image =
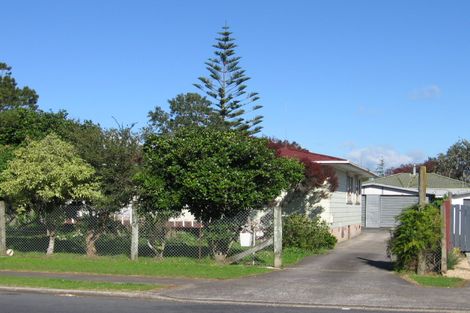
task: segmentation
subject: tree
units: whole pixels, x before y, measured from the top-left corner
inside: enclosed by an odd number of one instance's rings
[[[95,169],[96,175],[100,182],[102,197],[92,202],[92,205],[87,206],[88,212],[82,219],[80,224],[86,231],[86,251],[88,256],[96,256],[96,242],[104,233],[113,229],[109,227],[112,222],[112,214],[127,206],[132,203],[133,199],[136,195],[136,187],[133,179],[138,170],[141,160],[141,147],[138,136],[132,132],[132,126],[128,127],[121,126],[107,130],[103,130],[95,125],[89,125],[83,128],[77,133],[83,135],[81,142],[76,138],[72,139],[76,145],[82,147],[81,151]]]
[[[437,160],[437,172],[442,175],[450,177],[470,183],[470,141],[463,139],[461,139],[451,146],[448,150],[446,154],[439,154]]]
[[[209,58],[206,63],[209,73],[209,77],[199,77],[200,84],[193,84],[199,89],[205,93],[211,100],[215,110],[220,116],[227,128],[246,131],[250,134],[258,133],[262,128],[259,124],[262,122],[263,117],[259,115],[247,120],[242,116],[248,113],[245,108],[251,105],[259,99],[258,93],[245,91],[247,87],[245,84],[250,78],[245,75],[245,71],[239,65],[240,57],[236,56],[235,49],[236,48],[235,39],[231,37],[231,33],[228,26],[224,26],[219,34],[222,37],[216,38],[217,42],[213,47],[216,49],[214,58]],[[258,110],[263,107],[260,105],[255,105],[251,107],[251,113]]]
[[[212,126],[216,127],[221,125],[220,117],[211,106],[211,102],[197,93],[178,94],[175,98],[168,100],[170,110],[169,114],[160,107],[156,105],[155,109],[148,114],[150,127],[150,130],[156,133],[160,134],[172,132],[181,127],[196,126]]]
[[[37,104],[38,96],[36,92],[28,87],[18,88],[15,78],[12,77],[11,67],[6,64],[0,62],[0,112],[12,109],[19,108],[26,108],[34,110],[38,109],[37,108]]]
[[[375,173],[378,175],[376,176],[381,176],[381,177],[385,176],[385,163],[383,157],[381,157],[378,164],[377,163],[377,167],[375,171]]]
[[[310,215],[313,219],[324,209],[318,205],[321,200],[327,198],[331,192],[334,192],[338,187],[338,178],[335,171],[331,166],[320,164],[313,162],[307,158],[300,158],[297,160],[304,165],[304,176],[301,182],[293,188],[289,190],[280,204],[286,213],[291,214],[300,214]],[[275,150],[279,156],[282,148],[287,148],[292,151],[304,152],[309,153],[309,151],[305,149],[295,142],[270,138],[268,146]]]
[[[418,172],[421,166],[426,166],[427,170],[427,172],[432,173],[437,171],[437,158],[431,158],[421,163],[414,164],[412,163],[402,164],[398,167],[392,168],[390,168],[386,170],[386,175],[389,175],[401,173],[413,173],[413,169],[416,168]]]
[[[138,178],[140,185],[140,198],[145,208],[152,210],[166,212],[179,212],[184,206],[208,227],[216,221],[232,218],[241,213],[263,208],[280,194],[282,190],[288,190],[301,181],[303,177],[303,166],[295,160],[276,157],[274,150],[269,149],[267,139],[252,138],[238,132],[197,127],[199,128],[181,128],[173,134],[158,136],[150,136],[144,146],[144,167]],[[219,246],[215,254],[226,255],[228,251]],[[233,240],[236,232],[231,232]]]
[[[33,211],[37,213],[46,227],[49,238],[48,255],[53,254],[57,227],[64,223],[65,219],[63,209],[66,204],[71,201],[95,200],[100,198],[99,186],[94,180],[95,170],[78,156],[75,148],[70,144],[63,141],[56,134],[50,134],[39,141],[31,141],[27,146],[18,148],[15,152],[15,158],[9,162],[7,168],[0,174],[0,192],[14,201],[18,210]]]

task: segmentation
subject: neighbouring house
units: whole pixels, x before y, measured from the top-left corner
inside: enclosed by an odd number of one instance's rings
[[[419,201],[419,176],[414,169],[413,173],[400,173],[388,176],[374,178],[364,183],[362,187],[363,200],[362,215],[362,225],[367,228],[390,228],[396,225],[396,217],[406,208],[418,203]],[[428,202],[442,198],[450,193],[452,194],[453,204],[464,204],[464,200],[467,199],[466,203],[470,203],[470,186],[464,182],[437,174],[433,173],[427,173],[427,180],[426,197]]]
[[[363,182],[367,181],[368,179],[378,177],[373,173],[355,164],[348,160],[332,156],[310,152],[305,150],[295,149],[288,147],[278,148],[278,154],[285,157],[291,157],[299,159],[305,159],[323,166],[328,166],[333,169],[338,181],[338,185],[335,191],[326,193],[325,196],[316,203],[309,203],[310,210],[315,212],[330,226],[331,232],[340,242],[356,236],[361,233],[362,229],[361,218],[361,205],[362,199],[361,194]]]
[[[317,202],[311,203],[306,203],[302,198],[288,203],[293,212],[297,211],[303,205],[303,212],[310,215],[317,215],[329,225],[332,233],[340,242],[354,237],[361,233],[362,229],[361,219],[362,183],[377,176],[375,174],[345,159],[311,152],[305,150],[288,147],[282,147],[277,149],[279,156],[307,160],[322,166],[330,167],[337,178],[338,185],[335,191],[329,193],[327,184],[315,191],[322,195]],[[179,228],[198,228],[202,226],[186,208],[179,216],[169,219],[170,227]],[[130,218],[130,208],[124,208],[117,218],[122,220],[123,223],[128,222]],[[255,219],[258,220],[266,213],[259,213]],[[284,213],[289,214],[289,208]]]

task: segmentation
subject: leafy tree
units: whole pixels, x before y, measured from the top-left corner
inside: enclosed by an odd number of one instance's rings
[[[62,135],[72,130],[74,124],[79,124],[78,122],[68,119],[66,111],[60,111],[56,113],[52,112],[45,112],[38,110],[34,110],[22,108],[16,108],[1,112],[0,113],[0,143],[6,145],[14,147],[18,146],[25,142],[26,139],[37,140],[44,138],[48,134],[53,131]]]
[[[37,104],[38,96],[36,92],[28,87],[18,88],[15,78],[12,77],[11,67],[6,64],[0,62],[0,112],[12,109],[19,108],[26,108],[36,110],[37,108]]]
[[[88,256],[96,256],[96,241],[106,232],[111,230],[112,219],[112,215],[116,212],[132,203],[133,199],[136,195],[136,187],[133,178],[137,172],[141,161],[141,147],[138,136],[134,134],[131,127],[121,127],[107,130],[103,130],[95,125],[89,124],[83,128],[77,133],[84,135],[79,142],[76,138],[71,140],[81,148],[84,159],[88,160],[94,168],[97,176],[100,182],[102,195],[98,200],[87,206],[88,212],[81,221],[81,225],[86,231],[86,247]]]
[[[95,170],[78,156],[74,147],[70,144],[63,141],[56,134],[50,134],[39,141],[31,141],[27,146],[18,148],[15,152],[15,158],[9,162],[7,168],[0,174],[0,192],[14,201],[18,210],[29,211],[35,211],[39,216],[46,227],[49,238],[48,255],[53,254],[57,227],[65,222],[65,215],[62,208],[70,201],[95,200],[101,197],[98,184],[94,180]]]
[[[231,37],[231,33],[228,26],[224,26],[219,34],[220,36],[214,46],[215,50],[215,57],[209,58],[206,63],[209,73],[209,77],[199,77],[200,84],[195,84],[196,87],[204,92],[211,100],[216,112],[219,114],[224,123],[228,128],[246,131],[250,134],[258,133],[262,128],[259,124],[262,122],[262,116],[257,116],[248,120],[242,117],[247,113],[246,108],[251,105],[259,99],[258,93],[246,91],[246,83],[250,78],[245,75],[245,71],[239,65],[240,57],[236,56],[235,49],[236,48],[235,39]],[[263,106],[254,104],[251,108],[251,112],[259,110]]]
[[[304,179],[288,192],[280,203],[286,213],[291,214],[298,214],[300,213],[309,215],[313,218],[320,213],[323,208],[317,205],[321,200],[327,198],[331,192],[334,192],[338,186],[338,178],[335,171],[331,166],[315,163],[305,157],[299,157],[298,161],[304,165]],[[283,148],[287,148],[292,151],[297,152],[304,152],[309,153],[309,151],[303,148],[298,143],[272,138],[269,141],[269,146],[276,151],[279,156]]]
[[[448,150],[446,154],[439,154],[437,161],[437,172],[440,174],[470,183],[470,141],[463,139],[457,142],[451,146]]]
[[[175,98],[168,100],[170,111],[169,113],[165,112],[162,108],[158,106],[148,114],[150,125],[150,130],[156,133],[160,134],[172,132],[181,127],[196,126],[217,126],[221,125],[220,118],[211,106],[211,102],[197,93],[178,94]]]
[[[267,146],[267,140],[249,137],[238,132],[217,130],[210,128],[183,128],[170,135],[150,136],[144,146],[144,167],[138,178],[141,187],[140,198],[144,208],[161,212],[179,212],[185,206],[198,219],[202,220],[207,226],[217,220],[233,218],[240,213],[262,208],[280,194],[282,190],[287,190],[303,179],[303,166],[295,160],[276,157],[274,151]],[[227,251],[215,251],[216,254],[226,255]]]

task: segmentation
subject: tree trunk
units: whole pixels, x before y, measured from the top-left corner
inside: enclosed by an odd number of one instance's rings
[[[50,256],[51,255],[54,253],[55,242],[56,236],[56,230],[54,229],[49,229],[47,230],[47,234],[49,237],[49,242],[47,250],[46,255]]]
[[[86,253],[88,257],[95,257],[97,254],[96,246],[96,242],[99,238],[101,234],[98,233],[98,234],[92,231],[88,231],[87,233],[86,240]]]

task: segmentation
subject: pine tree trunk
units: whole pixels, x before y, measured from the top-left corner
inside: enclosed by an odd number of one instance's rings
[[[50,256],[51,255],[54,253],[55,244],[56,234],[56,230],[54,229],[47,230],[47,234],[49,237],[49,242],[47,250],[46,255]]]

